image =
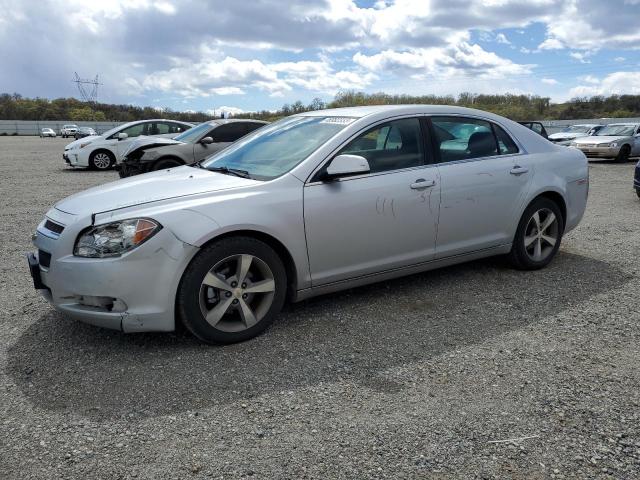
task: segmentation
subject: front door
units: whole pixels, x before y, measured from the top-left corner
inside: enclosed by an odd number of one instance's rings
[[[339,152],[364,156],[368,161],[372,173],[328,182],[312,181],[304,188],[304,216],[312,281],[313,287],[432,260],[434,256],[440,192],[437,166],[425,165],[424,145],[420,122],[416,117],[384,123],[358,136]]]

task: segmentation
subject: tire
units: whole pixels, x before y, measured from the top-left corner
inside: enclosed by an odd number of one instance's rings
[[[629,145],[623,145],[615,159],[616,163],[625,163],[629,161],[630,152],[631,150]]]
[[[115,162],[115,157],[111,152],[104,150],[98,150],[93,152],[92,152],[89,158],[89,168],[96,170],[106,170],[111,169]]]
[[[287,280],[285,268],[278,254],[267,243],[248,237],[231,237],[217,241],[202,249],[185,270],[179,286],[176,301],[178,315],[184,326],[195,336],[206,343],[219,344],[229,344],[243,341],[254,337],[266,330],[272,323],[282,308],[286,298]]]
[[[509,261],[515,268],[523,270],[535,270],[543,268],[551,262],[559,249],[564,229],[564,219],[560,209],[555,202],[545,197],[537,197],[527,208],[524,212],[519,223],[509,256]],[[550,223],[545,227],[548,218]],[[538,233],[543,226],[542,234]],[[551,239],[555,240],[552,246]]]
[[[172,158],[167,158],[163,159],[160,159],[155,162],[153,166],[149,171],[157,171],[176,167],[184,165],[180,160]]]

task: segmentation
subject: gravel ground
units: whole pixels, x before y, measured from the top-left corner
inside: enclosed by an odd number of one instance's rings
[[[526,273],[510,270],[499,258],[481,261],[318,298],[288,307],[281,319],[263,336],[242,344],[224,347],[203,346],[185,334],[119,334],[70,321],[52,310],[32,288],[23,253],[31,249],[30,235],[51,204],[69,194],[117,178],[116,172],[73,171],[62,166],[61,152],[65,139],[0,138],[0,183],[1,187],[0,274],[0,478],[147,478],[151,479],[246,478],[581,478],[640,479],[640,317],[636,301],[640,283],[640,204],[630,185],[633,165],[592,163],[589,207],[581,226],[565,238],[560,254],[547,270]]]

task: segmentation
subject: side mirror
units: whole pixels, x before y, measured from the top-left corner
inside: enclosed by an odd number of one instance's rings
[[[335,178],[355,175],[369,173],[370,171],[370,167],[366,158],[358,155],[343,154],[335,157],[327,167],[325,178],[329,180]]]
[[[117,135],[118,140],[120,141],[125,139],[128,138],[128,134],[123,132],[122,132]]]
[[[204,145],[208,145],[213,143],[213,138],[209,136],[205,137],[200,140],[200,143]]]

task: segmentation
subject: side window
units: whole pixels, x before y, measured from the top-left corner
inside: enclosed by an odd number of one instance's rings
[[[118,133],[126,133],[128,136],[128,138],[134,138],[141,135],[147,135],[147,128],[149,124],[145,123],[140,123],[127,128]],[[117,134],[115,135],[117,138]]]
[[[212,137],[214,142],[233,142],[245,135],[246,131],[244,125],[240,122],[235,122],[222,125],[218,127],[212,131],[210,136]]]
[[[441,162],[469,159],[498,155],[497,142],[489,122],[472,118],[456,117],[432,117],[436,148],[439,149]]]
[[[502,128],[495,124],[493,124],[494,131],[496,135],[500,154],[514,154],[519,152],[518,147],[512,139]]]
[[[167,134],[172,133],[170,128],[170,124],[169,124],[165,122],[154,122],[151,127],[151,131],[150,135],[156,135]]]
[[[532,123],[531,125],[531,129],[535,132],[539,134],[542,134],[542,125],[539,123]]]
[[[181,133],[191,128],[190,126],[183,124],[173,122],[169,122],[168,124],[169,132],[167,133]]]
[[[376,127],[366,132],[353,140],[338,153],[358,155],[366,158],[373,173],[400,169],[424,165],[424,159],[422,139],[419,119],[413,118],[393,121]]]

